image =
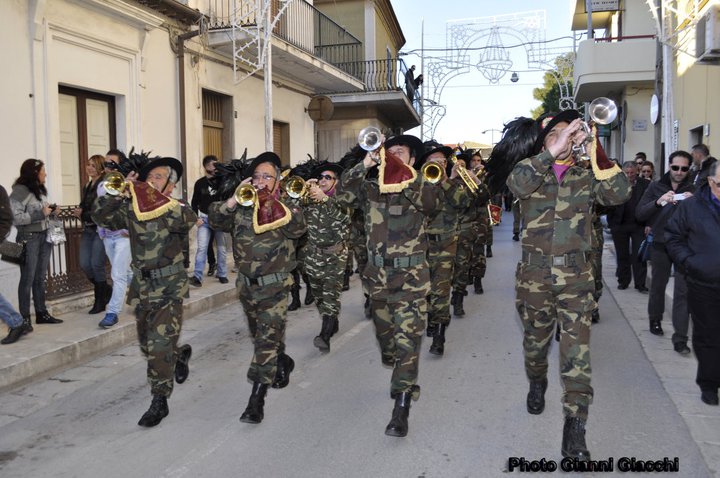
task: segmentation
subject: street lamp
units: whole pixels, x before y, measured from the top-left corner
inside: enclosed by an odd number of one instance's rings
[[[493,146],[495,145],[494,138],[494,132],[496,132],[496,131],[501,134],[502,134],[502,131],[497,129],[488,129],[483,131],[482,130],[481,134],[486,134],[489,132],[491,132],[491,145]]]

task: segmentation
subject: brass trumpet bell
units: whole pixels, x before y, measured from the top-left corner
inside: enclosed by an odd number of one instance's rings
[[[369,126],[361,130],[358,136],[358,143],[361,148],[366,151],[374,151],[379,148],[382,144],[382,135],[381,131],[377,128],[373,126]]]
[[[296,199],[300,198],[306,195],[308,191],[307,185],[305,181],[302,177],[298,176],[292,176],[286,180],[285,185],[285,190],[289,197]]]
[[[234,198],[237,202],[243,206],[247,207],[252,206],[257,202],[258,196],[255,187],[249,184],[240,184],[236,189],[234,193]]]
[[[421,172],[425,180],[432,184],[436,184],[442,179],[443,175],[442,167],[438,164],[434,162],[427,162],[421,167]]]
[[[124,193],[124,192],[127,187],[127,182],[125,178],[121,173],[116,171],[112,171],[107,174],[103,182],[103,185],[108,195],[118,196]]]

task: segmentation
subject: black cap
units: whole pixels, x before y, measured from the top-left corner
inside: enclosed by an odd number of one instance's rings
[[[324,171],[331,171],[335,173],[338,179],[339,179],[344,170],[344,168],[339,164],[335,162],[326,161],[318,165],[313,169],[311,174],[313,178],[319,178],[320,174]]]
[[[282,168],[281,160],[279,156],[273,152],[267,152],[262,153],[252,160],[248,166],[245,176],[247,177],[251,176],[259,164],[268,162],[274,164],[278,169]]]
[[[177,176],[176,181],[179,181],[183,173],[183,167],[181,162],[175,158],[169,157],[160,157],[152,159],[139,170],[138,175],[138,180],[142,181],[146,181],[149,172],[157,167],[168,166],[176,172]]]
[[[410,148],[410,156],[415,158],[417,162],[424,152],[424,147],[422,141],[417,137],[410,135],[399,135],[390,138],[385,141],[384,146],[386,150],[395,145],[403,145]]]
[[[550,113],[542,116],[537,120],[541,130],[535,143],[534,150],[535,154],[538,154],[544,146],[544,141],[548,133],[559,123],[564,122],[569,123],[576,119],[581,117],[580,113],[577,110],[571,109],[569,110],[565,110],[558,113]]]

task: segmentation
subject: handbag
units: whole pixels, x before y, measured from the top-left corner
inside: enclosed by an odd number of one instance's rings
[[[58,245],[66,242],[66,237],[63,222],[61,219],[48,219],[47,242],[54,245]]]
[[[647,234],[647,235],[640,245],[638,251],[638,262],[644,262],[650,260],[651,254],[651,248],[653,241],[653,233],[651,232]]]
[[[22,265],[25,263],[26,255],[26,246],[25,242],[19,243],[11,242],[13,241],[4,240],[0,245],[0,260],[18,265]]]

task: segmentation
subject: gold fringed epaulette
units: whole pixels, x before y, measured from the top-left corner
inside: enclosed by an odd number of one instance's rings
[[[178,201],[164,195],[145,182],[133,181],[128,181],[131,194],[131,201],[133,210],[138,220],[143,221],[151,220],[160,217],[171,209],[179,206]]]
[[[380,153],[381,160],[379,167],[378,181],[380,193],[399,193],[417,178],[417,173],[415,169],[407,165],[398,158],[392,155],[385,155],[385,148],[381,148]]]
[[[617,174],[622,172],[621,168],[615,163],[609,160],[602,147],[598,142],[596,128],[593,124],[592,132],[595,139],[588,146],[592,171],[593,171],[595,178],[602,181],[609,179]]]

